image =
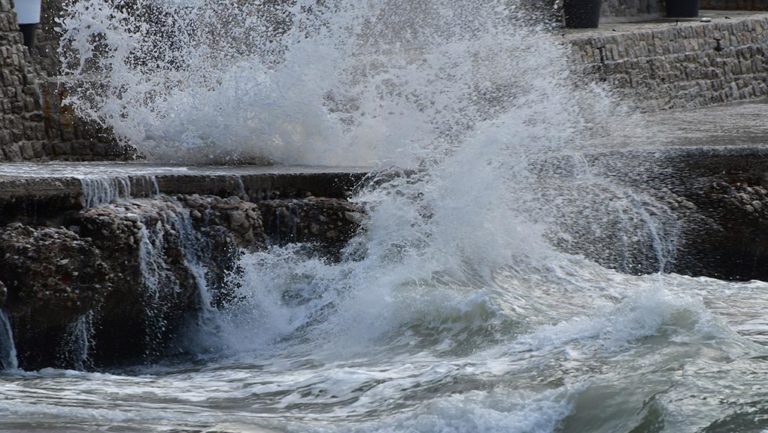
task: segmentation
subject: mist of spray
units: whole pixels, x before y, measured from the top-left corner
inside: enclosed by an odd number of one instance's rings
[[[549,244],[575,222],[593,230],[589,214],[581,213],[577,222],[563,206],[584,203],[578,196],[607,190],[606,202],[622,196],[615,188],[589,188],[595,180],[586,166],[556,186],[530,166],[552,155],[572,155],[589,146],[591,138],[607,136],[626,112],[601,88],[581,80],[568,59],[568,47],[522,3],[503,0],[381,0],[279,1],[83,0],[73,4],[62,23],[64,71],[71,80],[71,101],[82,115],[113,129],[119,138],[135,146],[151,160],[195,162],[264,160],[284,164],[389,166],[416,168],[412,175],[387,178],[362,192],[354,199],[366,207],[369,216],[364,232],[348,246],[345,260],[337,265],[302,256],[297,250],[276,248],[246,257],[242,302],[226,314],[235,336],[260,334],[259,343],[306,335],[313,324],[323,323],[322,335],[336,337],[357,332],[363,341],[426,315],[424,309],[443,308],[454,312],[458,305],[492,305],[487,290],[499,269],[546,273],[566,259]],[[627,226],[665,255],[663,232],[631,196],[627,206],[600,209],[640,223]],[[302,302],[286,303],[285,293]],[[371,323],[364,330],[354,324]],[[242,337],[232,343],[242,347]]]

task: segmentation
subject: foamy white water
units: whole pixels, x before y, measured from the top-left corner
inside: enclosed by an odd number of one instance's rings
[[[354,198],[369,211],[364,231],[348,245],[339,264],[320,260],[296,244],[244,255],[234,303],[221,311],[207,311],[202,324],[189,330],[192,347],[187,357],[168,358],[158,364],[101,372],[49,370],[0,374],[0,431],[366,432],[758,432],[768,428],[768,396],[764,390],[767,327],[761,313],[768,306],[767,283],[730,283],[669,275],[629,276],[559,250],[579,230],[605,233],[592,248],[606,250],[616,268],[632,269],[641,258],[661,270],[674,256],[675,220],[661,203],[592,175],[578,153],[596,141],[609,142],[614,129],[643,124],[601,90],[587,85],[570,73],[566,50],[538,19],[514,1],[299,1],[277,6],[264,2],[185,0],[140,0],[130,7],[119,1],[82,0],[63,23],[68,77],[78,84],[72,98],[83,114],[114,129],[121,138],[157,160],[200,161],[265,158],[280,163],[398,165],[420,168],[411,174],[382,180]],[[571,156],[577,169],[567,175],[545,177],[530,171],[529,161],[556,154]],[[144,239],[145,277],[162,274],[152,271],[153,236],[148,231]],[[94,188],[94,204],[121,198],[118,188]],[[87,343],[87,328],[76,328],[74,334]]]
[[[0,369],[14,370],[18,368],[17,354],[16,352],[12,329],[9,321],[7,315],[4,310],[0,309]]]

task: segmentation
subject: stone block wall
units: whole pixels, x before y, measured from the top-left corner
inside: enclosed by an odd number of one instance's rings
[[[65,95],[64,90],[53,77],[57,75],[58,65],[56,47],[58,43],[53,28],[54,14],[44,12],[42,29],[38,32],[39,43],[31,53],[24,44],[17,22],[13,0],[0,0],[0,161],[61,160],[93,160],[122,158],[126,156],[125,149],[110,141],[102,131],[87,125],[77,119],[70,108],[63,106],[61,102]],[[43,2],[54,8],[60,7],[60,1]]]
[[[58,56],[59,38],[59,34],[55,29],[57,25],[56,20],[61,16],[63,9],[62,0],[46,0],[42,1],[41,22],[36,34],[36,43],[31,52],[31,53],[36,64],[47,77],[56,77],[59,73],[59,60]]]
[[[575,60],[583,66],[586,78],[607,82],[620,95],[647,109],[660,109],[699,106],[768,97],[768,14],[758,18],[747,18],[719,21],[711,23],[682,23],[640,32],[614,33],[600,32],[572,34],[567,37],[572,46]]]
[[[38,87],[39,76],[31,60],[31,56],[22,42],[22,37],[18,30],[13,4],[10,0],[0,0],[0,161],[41,158],[45,152],[46,134],[42,118],[40,95]]]

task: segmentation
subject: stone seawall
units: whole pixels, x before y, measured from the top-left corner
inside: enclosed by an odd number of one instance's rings
[[[40,44],[32,53],[25,47],[18,26],[13,2],[9,0],[0,0],[0,162],[60,159],[65,160],[98,160],[123,158],[126,150],[115,144],[105,144],[105,135],[94,128],[90,128],[76,119],[71,109],[62,106],[61,101],[64,96],[64,88],[48,78],[56,72],[56,40],[49,35],[53,33],[53,14],[42,15],[46,21],[38,33]]]
[[[42,157],[45,151],[46,133],[42,116],[39,89],[37,85],[39,75],[31,60],[30,55],[22,42],[13,8],[13,3],[9,0],[0,0],[0,86],[0,117],[1,121],[0,136],[0,161],[30,159]]]
[[[712,23],[689,22],[640,25],[616,28],[612,31],[572,32],[564,36],[572,46],[575,60],[583,65],[586,79],[606,82],[620,95],[647,109],[664,109],[708,105],[762,98],[768,95],[768,13],[739,18],[716,17]]]

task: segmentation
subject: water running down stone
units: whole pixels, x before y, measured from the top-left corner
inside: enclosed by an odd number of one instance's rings
[[[18,362],[16,356],[16,350],[11,325],[5,312],[1,307],[0,309],[0,370],[6,369],[10,370],[14,370],[18,368]]]

